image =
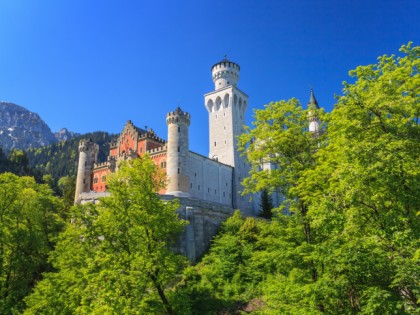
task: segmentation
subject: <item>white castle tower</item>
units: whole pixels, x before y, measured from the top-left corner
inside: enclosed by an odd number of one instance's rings
[[[167,114],[166,122],[168,127],[167,159],[167,177],[168,179],[167,194],[178,196],[188,196],[190,181],[188,174],[189,137],[188,132],[190,121],[190,114],[181,110],[178,106],[175,111]]]
[[[309,131],[313,133],[314,135],[318,135],[320,132],[320,125],[321,123],[318,116],[317,117],[316,111],[320,109],[320,108],[316,99],[313,92],[313,90],[311,87],[310,94],[310,99],[308,103],[309,115]]]
[[[92,172],[94,164],[97,162],[97,157],[99,149],[99,146],[90,139],[86,140],[81,140],[79,144],[79,158],[77,176],[76,182],[75,197],[75,204],[78,200],[80,195],[84,192],[89,192],[90,190],[92,178]]]
[[[242,190],[241,181],[248,175],[249,167],[245,162],[245,157],[240,156],[237,145],[237,138],[243,131],[243,126],[245,123],[245,116],[248,105],[248,96],[237,87],[240,69],[239,65],[225,58],[211,67],[213,81],[215,85],[215,90],[209,93],[205,94],[205,106],[209,114],[209,158],[234,167],[232,184],[233,190],[233,206],[240,209],[246,214],[250,214],[252,207],[247,198],[239,196]]]

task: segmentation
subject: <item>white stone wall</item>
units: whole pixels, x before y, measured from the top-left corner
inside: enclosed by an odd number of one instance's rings
[[[207,201],[215,202],[232,207],[232,180],[233,174],[231,167],[192,152],[189,153],[188,160],[188,176],[190,180],[189,193],[191,197]]]

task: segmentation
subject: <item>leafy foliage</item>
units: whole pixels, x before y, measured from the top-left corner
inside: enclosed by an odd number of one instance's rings
[[[186,262],[184,257],[174,254],[170,249],[171,242],[182,229],[185,222],[178,219],[176,211],[180,203],[162,201],[156,193],[165,183],[164,175],[156,167],[151,159],[147,157],[122,163],[118,172],[110,176],[109,183],[110,196],[102,199],[99,204],[90,204],[73,208],[72,219],[51,257],[51,261],[58,272],[46,274],[45,279],[39,283],[33,294],[26,299],[28,307],[26,314],[43,313],[59,314],[86,313],[93,314],[116,313],[122,314],[159,313],[173,314],[180,305],[173,301],[167,291],[176,275]]]
[[[23,306],[22,298],[28,294],[37,281],[41,278],[41,274],[52,268],[47,262],[48,254],[55,244],[55,240],[62,226],[62,222],[58,214],[60,203],[57,197],[53,196],[52,190],[46,184],[37,184],[33,178],[27,177],[19,177],[10,173],[2,173],[0,177],[0,314],[11,314],[21,310]]]
[[[375,65],[361,66],[349,73],[356,79],[354,84],[344,83],[344,92],[331,114],[316,113],[324,122],[323,133],[315,137],[307,130],[307,116],[314,109],[304,110],[296,100],[268,104],[264,110],[256,111],[254,127],[240,138],[240,143],[252,166],[250,177],[244,181],[248,192],[281,190],[285,199],[282,208],[289,208],[295,215],[285,217],[280,210],[271,222],[240,218],[238,213],[225,223],[222,234],[216,238],[208,255],[195,267],[187,270],[185,290],[193,297],[193,308],[204,314],[216,314],[220,312],[239,313],[253,301],[260,300],[260,307],[254,311],[261,314],[408,314],[419,312],[420,287],[419,235],[420,183],[420,128],[419,124],[420,104],[420,48],[409,45],[401,47],[402,57],[382,56]],[[262,165],[268,162],[276,166],[274,170],[267,171]]]

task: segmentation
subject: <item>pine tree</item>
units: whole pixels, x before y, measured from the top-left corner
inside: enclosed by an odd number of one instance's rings
[[[273,207],[272,198],[266,189],[265,189],[261,192],[260,203],[260,209],[259,216],[267,219],[271,219],[273,215],[272,211]]]

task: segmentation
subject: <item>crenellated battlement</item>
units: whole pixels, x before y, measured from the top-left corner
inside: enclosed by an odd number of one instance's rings
[[[191,118],[189,113],[187,112],[182,111],[182,109],[178,106],[175,111],[167,113],[166,121],[167,125],[174,124],[186,124],[188,127],[190,124],[190,120]]]
[[[167,150],[167,145],[166,145],[156,148],[148,150],[147,153],[152,154],[156,154],[164,152],[168,151]]]
[[[142,133],[139,137],[139,141],[141,139],[149,139],[154,140],[161,143],[166,143],[167,141],[157,136],[151,128],[147,133],[143,134]]]
[[[84,152],[91,151],[96,152],[99,150],[99,146],[93,142],[91,138],[87,139],[84,139],[80,140],[78,150],[79,148],[79,152]]]

